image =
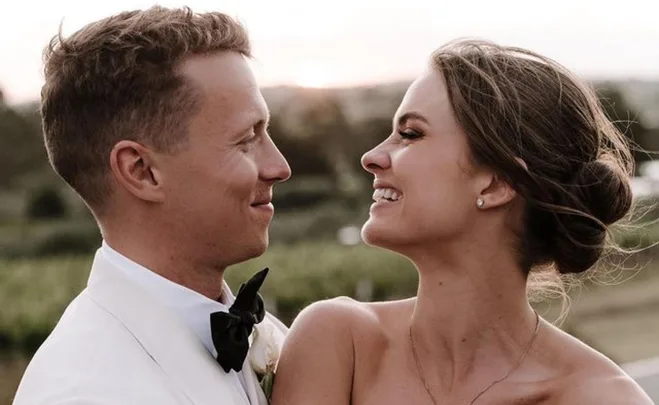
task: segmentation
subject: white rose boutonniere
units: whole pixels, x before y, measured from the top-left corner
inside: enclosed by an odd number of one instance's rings
[[[250,337],[250,348],[248,354],[250,364],[257,375],[262,389],[269,402],[270,399],[277,365],[282,346],[284,341],[285,335],[266,319],[262,323],[255,325],[254,329]]]

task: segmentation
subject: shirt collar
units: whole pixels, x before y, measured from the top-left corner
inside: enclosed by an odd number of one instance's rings
[[[143,288],[162,305],[170,309],[196,334],[207,349],[216,357],[217,353],[212,342],[210,326],[210,314],[219,311],[226,312],[235,299],[228,285],[224,282],[222,297],[224,303],[213,300],[188,288],[167,279],[126,257],[112,248],[104,240],[100,249],[105,258],[124,274],[123,275]]]

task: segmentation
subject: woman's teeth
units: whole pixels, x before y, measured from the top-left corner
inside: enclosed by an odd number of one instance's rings
[[[397,190],[389,188],[376,188],[373,194],[373,200],[377,202],[382,200],[391,201],[397,201],[402,198],[402,193]]]

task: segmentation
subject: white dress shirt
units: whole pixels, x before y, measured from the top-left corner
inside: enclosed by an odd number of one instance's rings
[[[233,302],[235,298],[226,284],[224,284],[222,297],[223,303],[213,300],[199,293],[165,278],[128,258],[115,250],[103,240],[101,248],[101,252],[107,260],[122,272],[124,276],[137,284],[161,304],[177,315],[195,334],[214,357],[218,355],[212,341],[210,325],[210,314],[217,311],[228,312],[228,308]],[[242,372],[237,372],[230,370],[229,374],[233,376],[240,389],[245,390],[246,383]]]

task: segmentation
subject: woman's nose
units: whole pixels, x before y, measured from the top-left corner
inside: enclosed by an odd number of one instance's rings
[[[374,174],[379,171],[389,168],[391,163],[389,154],[385,151],[382,143],[364,154],[361,159],[361,163],[363,168],[367,171]]]

